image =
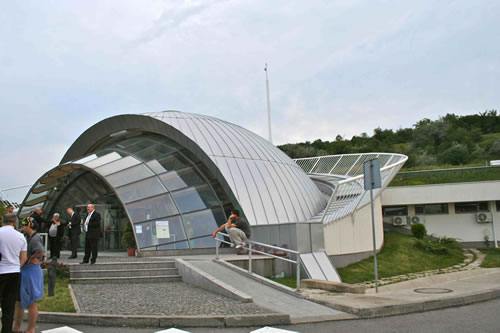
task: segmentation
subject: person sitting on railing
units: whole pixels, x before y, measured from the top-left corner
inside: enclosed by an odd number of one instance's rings
[[[219,227],[212,235],[214,239],[219,231],[225,230],[229,235],[233,244],[230,246],[233,247],[240,248],[246,246],[245,242],[250,236],[250,226],[246,219],[240,216],[240,214],[238,210],[235,209],[231,211],[231,214],[227,222]]]

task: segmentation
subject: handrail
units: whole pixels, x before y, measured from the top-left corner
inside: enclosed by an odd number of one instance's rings
[[[248,244],[248,247],[243,246],[242,248],[248,250],[249,260],[248,272],[252,274],[252,252],[258,253],[263,255],[281,260],[292,263],[296,264],[296,289],[299,290],[300,288],[300,255],[298,251],[288,249],[255,241],[254,241],[248,239],[244,242]],[[264,252],[254,249],[252,249],[252,245],[258,245],[290,253],[296,255],[296,260],[285,258]],[[216,243],[216,259],[220,258],[219,257],[219,242],[220,242],[232,245],[234,243],[215,237]],[[221,232],[217,232],[217,237],[219,234],[223,236],[230,237],[229,235]]]

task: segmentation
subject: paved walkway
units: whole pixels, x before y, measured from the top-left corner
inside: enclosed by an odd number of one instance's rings
[[[367,294],[359,295],[334,293],[315,289],[305,289],[301,292],[305,297],[327,305],[359,316],[367,317],[393,315],[419,311],[423,311],[452,306],[457,306],[500,297],[500,268],[493,268],[489,269],[479,269],[431,276],[381,287],[378,294]]]
[[[190,261],[191,264],[226,284],[252,297],[255,304],[269,309],[273,311],[282,313],[289,314],[292,322],[311,321],[318,319],[333,319],[337,316],[346,315],[344,313],[301,298],[296,297],[276,289],[263,284],[236,272],[222,265],[212,261]]]

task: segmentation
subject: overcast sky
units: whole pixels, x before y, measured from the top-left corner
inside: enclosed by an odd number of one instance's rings
[[[339,134],[347,138],[366,132],[370,135],[375,127],[390,128],[409,127],[422,118],[436,119],[445,113],[472,114],[493,108],[500,109],[500,1],[181,1],[28,1],[3,1],[0,12],[0,150],[2,158],[0,189],[32,183],[45,172],[58,164],[64,153],[80,134],[93,124],[113,115],[159,111],[171,109],[210,115],[239,124],[266,137],[265,62],[269,64],[274,143],[279,144],[318,139],[332,140]]]

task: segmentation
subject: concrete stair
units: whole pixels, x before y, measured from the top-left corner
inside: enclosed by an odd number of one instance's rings
[[[173,260],[166,260],[162,261],[146,261],[124,262],[113,262],[97,263],[93,265],[83,264],[84,265],[74,264],[69,266],[70,270],[70,282],[74,284],[113,283],[155,283],[181,281],[181,278]]]

